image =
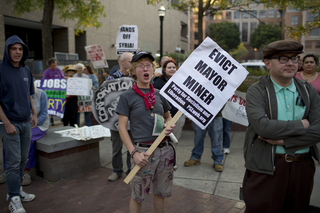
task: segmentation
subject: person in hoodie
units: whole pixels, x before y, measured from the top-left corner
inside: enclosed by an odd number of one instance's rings
[[[246,131],[244,150],[246,172],[243,181],[243,196],[246,206],[246,213],[254,212],[277,213],[283,212],[298,213],[307,212],[313,187],[315,165],[312,157],[319,161],[319,152],[316,145],[320,140],[320,100],[317,91],[311,84],[296,78],[299,58],[298,54],[302,53],[303,45],[294,41],[281,40],[270,43],[263,48],[264,63],[270,72],[269,76],[263,76],[247,90],[246,99],[246,109],[249,125]]]
[[[31,72],[25,64],[29,52],[28,48],[18,36],[15,35],[10,37],[6,40],[3,60],[0,64],[0,132],[6,153],[6,169],[5,171],[7,187],[7,199],[9,202],[9,210],[12,212],[17,212],[21,213],[26,212],[21,203],[21,201],[31,201],[36,197],[32,194],[28,194],[22,190],[21,181],[25,167],[27,162],[31,138],[31,128],[37,127],[37,114],[33,103],[32,96],[34,93],[33,77]]]

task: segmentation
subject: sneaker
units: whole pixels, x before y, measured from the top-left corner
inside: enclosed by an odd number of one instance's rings
[[[0,176],[0,184],[2,184],[6,182],[5,173],[4,171]]]
[[[31,177],[29,173],[30,172],[25,172],[22,178],[22,182],[21,185],[24,186],[30,185],[32,182]]]
[[[35,199],[36,196],[33,194],[29,194],[23,191],[22,186],[20,189],[21,200],[24,202],[29,202]]]
[[[216,172],[222,172],[223,170],[223,165],[218,164],[214,164],[213,167]]]
[[[26,213],[26,212],[21,203],[20,197],[19,196],[16,196],[12,197],[10,202],[9,203],[9,207],[8,207],[11,213]]]
[[[33,194],[29,194],[23,191],[22,186],[20,189],[21,201],[25,202],[29,202],[35,199],[35,195]],[[9,201],[9,195],[7,194],[6,200]]]
[[[224,154],[229,154],[230,153],[230,149],[228,148],[224,148]]]
[[[108,178],[109,181],[114,181],[118,179],[120,176],[121,178],[121,175],[117,175],[117,173],[113,172]]]
[[[201,163],[201,162],[196,160],[190,159],[187,161],[185,161],[184,166],[188,167],[198,165],[202,164]]]

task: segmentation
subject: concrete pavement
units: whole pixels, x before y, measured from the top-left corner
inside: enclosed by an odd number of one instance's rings
[[[209,136],[205,137],[205,148],[200,165],[191,167],[184,167],[184,162],[189,159],[193,145],[193,139],[194,135],[192,130],[183,130],[182,136],[177,147],[177,160],[178,168],[174,175],[174,189],[173,196],[167,199],[166,206],[166,212],[190,212],[194,213],[203,212],[243,212],[245,207],[243,201],[239,200],[239,190],[245,170],[242,149],[244,141],[245,132],[231,131],[231,153],[224,158],[224,171],[220,173],[214,171],[212,167],[213,163],[211,156]],[[99,212],[128,212],[128,202],[130,195],[130,191],[129,186],[124,183],[122,178],[114,182],[107,181],[108,176],[111,174],[112,170],[111,160],[112,156],[112,146],[110,138],[105,138],[100,144],[100,156],[102,168],[85,173],[81,175],[74,176],[54,183],[49,183],[38,177],[34,177],[34,182],[29,186],[25,187],[25,191],[34,193],[38,196],[34,202],[23,204],[28,212],[91,212],[96,209]],[[315,184],[310,204],[316,206],[320,207],[320,165],[316,164]],[[0,213],[7,208],[7,203],[4,199],[5,193],[5,184],[0,185],[0,195],[4,198],[0,200]],[[152,212],[152,200],[150,199],[144,206],[143,212]],[[61,122],[56,121],[53,128],[62,126]],[[0,164],[2,164],[2,152],[0,149]],[[123,148],[123,157],[125,163],[125,148]],[[116,197],[121,196],[121,203]],[[90,181],[95,181],[91,185]],[[100,199],[102,195],[104,199]]]
[[[224,157],[224,171],[220,173],[213,170],[213,160],[211,159],[210,140],[208,134],[205,139],[205,149],[201,161],[201,165],[190,167],[185,167],[184,162],[190,158],[192,147],[193,149],[193,140],[194,134],[192,130],[183,130],[182,136],[177,147],[177,162],[178,168],[174,175],[174,185],[183,187],[201,192],[226,198],[241,202],[242,202],[239,198],[239,189],[242,184],[243,177],[245,172],[243,153],[243,147],[245,135],[245,132],[237,132],[235,131],[231,132],[231,143],[230,150],[232,152]],[[111,158],[110,141],[107,139],[100,143],[100,153],[102,166],[112,169]],[[320,207],[320,165],[316,162],[316,172],[314,180],[314,187],[310,205],[312,205]],[[122,150],[125,152],[125,148]]]

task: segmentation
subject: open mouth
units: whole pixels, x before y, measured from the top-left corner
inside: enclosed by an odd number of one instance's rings
[[[150,73],[146,73],[143,75],[145,79],[148,79],[150,75],[148,74]]]

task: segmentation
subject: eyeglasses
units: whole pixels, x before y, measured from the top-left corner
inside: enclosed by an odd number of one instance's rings
[[[269,59],[278,59],[281,64],[286,64],[289,60],[290,58],[292,62],[293,63],[295,64],[298,63],[300,56],[295,56],[291,57],[285,56],[276,56],[278,57],[273,57]]]
[[[146,67],[148,69],[152,68],[153,66],[153,64],[148,64],[144,65],[140,64],[140,65],[135,66],[140,69],[144,69]]]

